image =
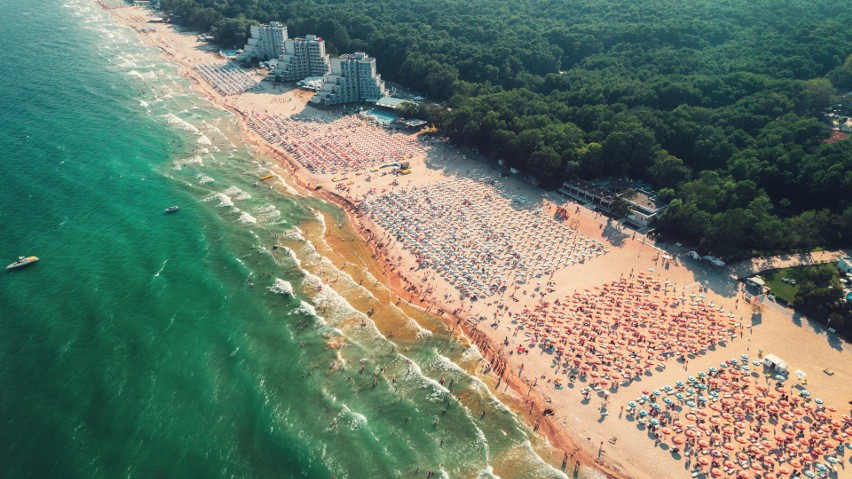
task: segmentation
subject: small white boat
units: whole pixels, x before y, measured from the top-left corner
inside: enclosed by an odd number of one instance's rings
[[[10,270],[20,268],[28,265],[38,261],[40,258],[33,256],[25,257],[21,255],[17,261],[8,265],[5,269]]]
[[[166,213],[173,213],[179,210],[180,209],[179,206],[170,206],[163,211]]]

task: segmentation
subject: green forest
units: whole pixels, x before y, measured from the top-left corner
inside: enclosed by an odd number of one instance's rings
[[[251,23],[278,20],[287,23],[291,37],[311,33],[325,37],[330,53],[364,51],[376,57],[382,76],[416,90],[438,103],[422,105],[410,113],[437,123],[452,140],[532,175],[544,187],[556,187],[565,179],[628,176],[648,181],[671,206],[657,225],[658,232],[696,245],[701,251],[733,259],[763,253],[848,245],[852,242],[852,140],[824,143],[829,134],[821,113],[852,87],[852,3],[829,0],[693,0],[628,1],[624,0],[407,0],[161,0],[161,8],[178,24],[209,33],[226,47],[245,43]]]

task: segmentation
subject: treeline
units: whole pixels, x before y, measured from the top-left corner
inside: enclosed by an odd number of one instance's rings
[[[767,0],[751,2],[721,2],[717,0],[634,2],[623,0],[576,0],[571,2],[531,0],[410,0],[404,3],[387,0],[162,0],[162,8],[179,22],[211,34],[224,45],[244,44],[251,23],[285,20],[292,35],[315,33],[325,37],[330,52],[365,51],[377,57],[382,75],[443,102],[442,106],[426,105],[411,113],[440,124],[452,139],[531,174],[549,187],[573,177],[630,176],[650,181],[671,204],[657,230],[697,244],[701,250],[733,259],[753,253],[849,244],[852,237],[852,141],[822,144],[829,133],[819,117],[839,91],[852,90],[852,3],[829,0]]]

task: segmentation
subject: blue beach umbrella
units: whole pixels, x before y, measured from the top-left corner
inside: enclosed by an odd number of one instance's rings
[[[706,377],[706,373],[702,371],[698,373],[698,375],[701,379],[702,378]]]
[[[782,375],[775,375],[775,379],[778,381],[785,381],[786,379],[786,377]]]
[[[653,395],[658,396],[662,395],[661,394],[661,391],[660,391],[656,389],[652,391]]]
[[[673,400],[671,398],[667,397],[665,398],[663,398],[663,402],[668,405],[669,405],[673,404]]]
[[[683,381],[677,381],[676,384],[677,387],[680,388],[684,387],[684,385]]]
[[[709,372],[712,374],[714,374],[718,372],[718,370],[719,369],[713,367],[709,368]]]
[[[639,415],[640,417],[644,417],[648,415],[649,414],[648,411],[643,409],[639,411]]]
[[[675,394],[675,396],[678,400],[683,401],[685,397],[683,393],[679,392]]]
[[[629,401],[628,403],[628,407],[631,409],[635,409],[637,406],[637,404],[633,401]]]
[[[822,399],[818,398],[815,398],[814,401],[817,404],[822,405],[824,403]]]
[[[691,408],[695,408],[696,407],[696,403],[694,401],[690,400],[691,401],[687,401],[686,405]]]
[[[652,403],[654,404],[651,404],[651,408],[655,410],[660,410],[661,408],[660,404],[656,403]]]
[[[660,424],[659,420],[653,418],[649,421],[650,423],[651,424],[655,426],[658,426]]]
[[[810,397],[811,393],[810,392],[806,390],[802,390],[800,394],[801,396],[806,397]]]

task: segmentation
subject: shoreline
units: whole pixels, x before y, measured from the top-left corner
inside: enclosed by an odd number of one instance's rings
[[[568,435],[552,416],[541,415],[548,402],[528,382],[512,373],[490,338],[477,329],[472,320],[452,313],[435,299],[429,300],[412,293],[405,285],[412,283],[391,262],[388,251],[378,247],[375,238],[365,231],[376,228],[371,221],[358,213],[357,206],[345,197],[325,188],[318,190],[312,188],[313,183],[299,173],[303,168],[284,151],[261,138],[248,124],[248,114],[224,101],[188,64],[179,60],[165,47],[149,39],[144,33],[132,23],[123,21],[116,10],[131,9],[142,10],[150,20],[152,11],[141,7],[130,6],[120,9],[104,9],[114,21],[135,31],[139,40],[151,47],[155,47],[164,59],[177,67],[180,75],[191,82],[194,90],[211,103],[231,112],[239,127],[242,139],[249,146],[264,155],[277,160],[277,165],[285,169],[301,191],[301,195],[318,197],[336,205],[344,211],[353,230],[368,247],[375,257],[371,260],[384,272],[385,279],[384,283],[391,293],[410,305],[439,319],[447,328],[451,328],[450,333],[467,344],[476,344],[484,361],[488,363],[490,372],[500,371],[494,391],[499,391],[501,385],[506,384],[500,399],[555,451],[562,451],[568,460],[564,473],[572,466],[571,461],[579,461],[580,466],[592,468],[611,479],[624,479],[628,477],[597,461]],[[179,34],[190,34],[178,30],[174,24],[158,23],[162,27],[172,29]],[[516,398],[507,396],[505,388],[511,388]],[[522,397],[529,397],[531,402],[521,402]],[[550,465],[557,468],[551,458]]]
[[[489,365],[488,372],[495,372],[496,387],[488,381],[495,392],[504,386],[500,400],[520,417],[524,417],[537,436],[545,438],[552,451],[544,460],[556,469],[561,461],[554,457],[560,449],[570,458],[564,472],[570,473],[575,461],[614,479],[657,475],[661,478],[682,477],[687,471],[679,471],[681,463],[661,461],[667,454],[638,439],[645,434],[634,431],[633,421],[610,420],[605,423],[603,413],[597,425],[591,423],[598,418],[594,406],[577,402],[583,382],[578,382],[556,396],[549,379],[544,382],[548,357],[512,355],[511,346],[500,345],[506,321],[498,328],[479,328],[475,317],[490,316],[481,300],[468,314],[463,301],[441,299],[441,291],[423,292],[416,276],[424,271],[418,270],[407,276],[405,272],[413,257],[398,246],[383,245],[376,235],[384,232],[353,201],[329,188],[316,189],[311,186],[326,183],[322,175],[310,173],[279,147],[265,140],[248,125],[252,114],[240,109],[233,97],[220,96],[192,66],[192,60],[183,61],[128,18],[122,18],[118,12],[129,10],[153,19],[153,12],[138,6],[107,11],[117,23],[133,28],[142,42],[158,49],[163,58],[177,67],[181,76],[190,80],[195,90],[213,104],[234,114],[244,144],[288,171],[301,195],[323,199],[343,209],[352,230],[367,246],[373,257],[363,261],[383,272],[381,281],[391,294],[418,310],[427,312],[441,321],[450,333],[465,344],[476,344],[482,357]],[[577,291],[617,279],[619,270],[624,277],[629,269],[641,272],[656,267],[675,282],[676,290],[687,291],[713,284],[710,297],[733,312],[738,308],[734,300],[738,295],[728,293],[730,277],[693,270],[675,258],[671,271],[658,265],[659,255],[665,252],[651,243],[623,234],[620,246],[614,246],[611,258],[592,260],[562,272],[559,285]],[[785,354],[795,340],[788,343],[777,338],[784,332],[770,333],[763,327],[765,338],[740,338],[691,358],[689,373],[686,365],[671,364],[663,371],[617,388],[613,394],[616,407],[643,389],[653,389],[646,384],[661,384],[684,378],[696,368],[712,366],[722,354],[733,355],[770,345]],[[578,208],[575,218],[578,223],[577,232],[590,237],[607,239],[603,224],[594,213]],[[462,170],[467,163],[453,154],[451,159],[429,174],[448,175],[451,168]],[[769,309],[763,322],[775,322],[786,313]],[[195,34],[177,29],[174,25],[159,23],[161,27],[183,36]],[[522,302],[513,308],[528,306],[531,310],[535,301],[524,292]],[[618,448],[612,441],[601,461],[604,441],[611,438],[621,438]],[[806,363],[815,380],[818,370],[810,363]],[[842,348],[835,361],[850,357]],[[545,408],[554,410],[557,414],[543,415]],[[810,345],[819,344],[811,337],[807,337]],[[841,396],[850,388],[840,386]],[[744,306],[736,314],[748,314]],[[490,379],[490,374],[484,373],[476,376]],[[576,420],[578,425],[569,424],[568,419]]]

